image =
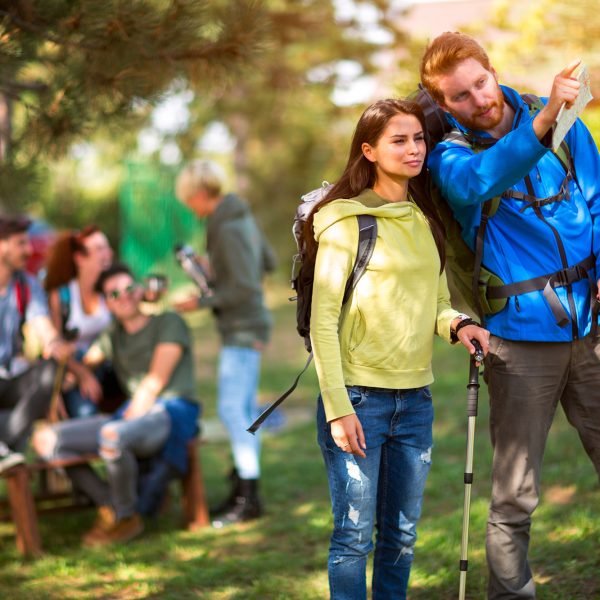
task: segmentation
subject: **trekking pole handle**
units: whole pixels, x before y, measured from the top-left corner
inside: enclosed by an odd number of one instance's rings
[[[478,341],[473,339],[471,342],[475,347],[475,353],[471,356],[469,378],[469,382],[467,386],[467,416],[477,416],[478,404],[478,391],[480,386],[479,381],[479,368],[476,363],[483,361],[484,355],[483,351]]]
[[[475,352],[472,356],[473,361],[481,363],[484,359],[485,356],[482,348],[479,342],[475,339],[471,339],[470,341],[475,348]]]

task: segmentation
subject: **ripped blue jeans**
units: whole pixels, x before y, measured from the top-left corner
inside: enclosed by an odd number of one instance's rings
[[[366,443],[366,458],[356,457],[343,451],[335,445],[326,420],[322,401],[319,396],[317,415],[318,437],[328,475],[334,525],[329,552],[328,570],[331,600],[366,600],[366,563],[368,554],[375,548],[372,588],[374,600],[404,599],[406,594],[416,538],[416,526],[421,512],[423,492],[431,463],[433,408],[429,387],[401,390],[361,387],[348,387],[348,394],[365,433]],[[376,528],[375,547],[373,543],[373,528]]]

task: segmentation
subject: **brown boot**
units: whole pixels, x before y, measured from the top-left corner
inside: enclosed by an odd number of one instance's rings
[[[135,513],[134,515],[117,520],[110,526],[106,529],[98,529],[94,536],[86,536],[83,543],[88,547],[94,547],[127,542],[141,534],[144,530],[144,524],[142,519],[139,514]]]
[[[83,535],[82,540],[83,545],[87,546],[92,545],[96,538],[103,537],[104,533],[113,527],[116,522],[116,516],[113,509],[109,506],[104,505],[99,507],[98,509],[96,518],[90,530],[89,530]]]

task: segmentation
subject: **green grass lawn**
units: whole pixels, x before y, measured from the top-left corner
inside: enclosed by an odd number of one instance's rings
[[[11,523],[0,523],[0,599],[190,599],[315,599],[327,597],[326,561],[331,522],[326,478],[312,422],[264,438],[262,489],[268,514],[258,521],[222,530],[183,531],[179,529],[180,515],[176,486],[168,514],[149,524],[143,537],[131,544],[89,551],[80,547],[79,537],[94,519],[92,510],[63,515],[45,515],[39,520],[46,555],[37,561],[23,561],[16,552]],[[540,600],[600,599],[600,494],[596,475],[575,433],[560,412],[551,432],[543,475],[543,501],[535,516],[530,553]],[[435,442],[432,468],[427,487],[409,596],[413,600],[457,599],[462,515],[466,428],[466,389],[469,362],[464,350],[436,342],[434,398],[436,409]],[[485,598],[484,534],[490,483],[490,451],[487,430],[487,393],[482,385],[477,420],[473,493],[472,497],[467,598]],[[287,291],[274,285],[269,294],[276,322],[273,342],[264,356],[260,402],[271,401],[289,385],[306,358],[302,343],[293,330],[293,307],[286,299]],[[207,418],[215,417],[214,376],[218,343],[208,314],[189,317],[197,342],[199,387]],[[217,503],[225,493],[225,473],[231,468],[227,443],[213,442],[202,447],[202,464],[210,502]],[[287,402],[291,406],[313,408],[317,391],[315,371],[306,374],[297,391]]]

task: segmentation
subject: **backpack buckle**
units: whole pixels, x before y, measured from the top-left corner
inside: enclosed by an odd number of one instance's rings
[[[298,254],[293,255],[292,260],[291,276],[290,280],[291,288],[294,289],[294,281],[297,279],[300,267],[302,263],[302,258],[299,252]]]

